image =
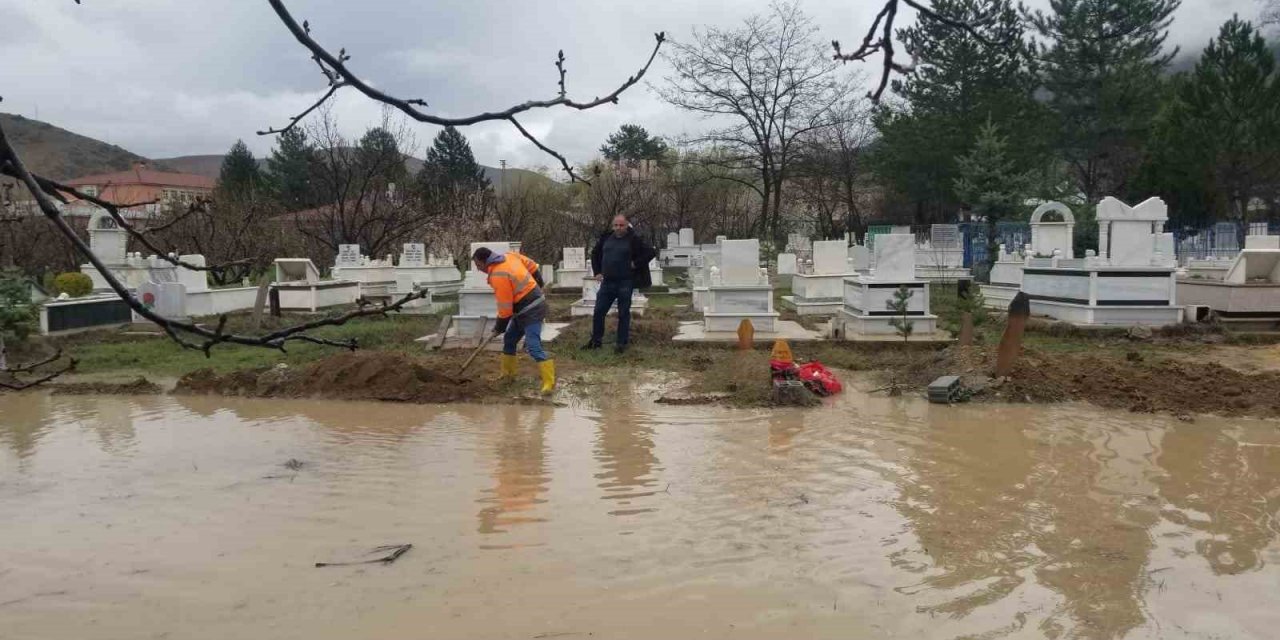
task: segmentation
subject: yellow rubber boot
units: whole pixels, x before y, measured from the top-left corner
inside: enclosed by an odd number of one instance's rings
[[[539,368],[542,385],[540,391],[543,394],[549,394],[553,392],[556,384],[555,365],[553,360],[546,360],[538,364]]]
[[[509,380],[514,378],[517,372],[518,360],[516,355],[500,354],[500,373],[497,380]]]

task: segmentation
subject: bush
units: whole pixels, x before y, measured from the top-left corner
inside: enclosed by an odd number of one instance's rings
[[[91,278],[87,275],[77,272],[67,272],[59,275],[55,278],[54,287],[57,294],[65,293],[72,297],[82,297],[92,292],[93,286]]]
[[[30,291],[28,282],[16,271],[0,272],[0,345],[6,338],[22,342],[35,329],[38,318],[37,306],[30,302]]]

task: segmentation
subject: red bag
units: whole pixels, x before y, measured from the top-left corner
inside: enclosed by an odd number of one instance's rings
[[[818,395],[827,396],[842,392],[842,383],[835,377],[833,373],[816,360],[799,366],[798,371],[798,378],[805,383],[808,388]]]

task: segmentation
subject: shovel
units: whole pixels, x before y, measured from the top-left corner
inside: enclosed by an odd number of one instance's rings
[[[461,377],[482,351],[487,347],[498,334],[490,334],[486,337],[477,337],[479,342],[476,348],[465,361],[456,375],[457,379]],[[480,332],[482,335],[487,332],[488,322],[488,318],[484,318],[481,323]]]

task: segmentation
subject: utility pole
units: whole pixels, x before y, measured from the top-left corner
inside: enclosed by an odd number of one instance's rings
[[[507,161],[504,159],[500,159],[500,166],[501,170],[500,177],[500,187],[504,189],[506,188],[506,175]]]

